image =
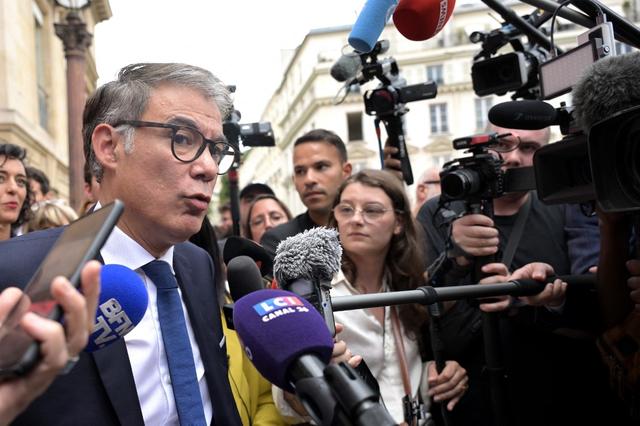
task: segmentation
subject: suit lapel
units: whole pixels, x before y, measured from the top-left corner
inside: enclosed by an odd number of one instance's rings
[[[141,410],[134,379],[124,339],[122,338],[109,345],[97,351],[91,353],[97,367],[98,373],[101,379],[107,395],[111,402],[121,424],[128,425],[144,425],[144,422]],[[104,264],[102,256],[98,255],[97,260]]]
[[[92,353],[95,362],[104,387],[118,417],[120,423],[124,425],[144,425],[143,418],[139,402],[136,388],[124,339],[119,339],[111,345]]]
[[[201,264],[198,268],[181,249],[181,245],[177,245],[174,254],[174,267],[191,323],[205,369],[205,376],[212,404],[214,416],[212,423],[219,425],[242,425],[236,409],[228,379],[228,366],[226,348],[224,343],[216,295],[214,276],[210,266],[206,268]]]

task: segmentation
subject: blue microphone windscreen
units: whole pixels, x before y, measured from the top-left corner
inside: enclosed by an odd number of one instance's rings
[[[287,373],[293,361],[305,354],[314,354],[323,362],[329,363],[333,348],[333,340],[323,318],[309,302],[293,293],[281,290],[270,290],[264,289],[248,294],[235,302],[233,318],[234,325],[247,355],[259,372],[270,382],[283,389],[294,392],[287,378]]]
[[[393,13],[399,0],[368,0],[364,6],[356,21],[348,38],[349,44],[358,51],[363,52],[370,52],[375,45],[386,24]]]
[[[84,351],[91,352],[100,349],[122,337],[130,331],[139,323],[147,309],[148,301],[148,295],[142,279],[132,270],[126,266],[115,264],[109,264],[102,267],[100,276],[101,280],[101,288],[98,307],[93,331],[89,338],[89,342]]]

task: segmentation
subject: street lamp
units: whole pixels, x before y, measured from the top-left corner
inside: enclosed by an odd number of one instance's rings
[[[64,23],[55,23],[55,33],[63,42],[67,64],[67,88],[68,122],[69,179],[70,185],[70,203],[77,211],[81,206],[83,199],[83,173],[84,159],[82,133],[82,117],[85,101],[86,90],[85,81],[85,53],[92,40],[92,35],[87,31],[86,26],[80,16],[79,11],[88,6],[91,0],[56,0],[57,4],[68,11]]]

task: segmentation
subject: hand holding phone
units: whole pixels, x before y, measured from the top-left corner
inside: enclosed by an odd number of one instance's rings
[[[23,329],[21,321],[27,311],[55,321],[61,321],[64,305],[59,305],[59,298],[64,295],[56,294],[56,287],[52,293],[51,283],[58,276],[65,277],[73,287],[78,287],[82,270],[86,263],[97,256],[101,247],[106,241],[123,210],[123,202],[117,201],[77,220],[65,228],[25,288],[24,293],[11,309],[0,327],[0,380],[25,375],[36,365],[41,354],[38,342]],[[86,337],[81,336],[77,342],[73,339],[67,343],[75,356],[86,343]],[[91,302],[93,306],[93,314],[80,326],[80,330],[93,321],[95,310],[95,302]],[[77,322],[72,315],[68,328],[74,327]],[[70,336],[76,336],[75,330],[67,330]],[[80,348],[76,350],[79,342],[84,342]],[[68,297],[75,293],[68,293]]]
[[[27,335],[40,343],[40,360],[33,370],[24,376],[5,381],[0,384],[0,424],[7,424],[33,400],[47,388],[71,358],[77,354],[86,345],[89,333],[92,328],[100,287],[99,282],[101,265],[95,261],[91,261],[82,269],[82,295],[64,277],[55,278],[51,286],[52,295],[64,312],[66,332],[60,323],[26,311],[20,320],[20,325]],[[18,288],[9,288],[0,293],[0,325],[4,322],[5,318],[14,305],[22,303],[27,309],[29,301]]]

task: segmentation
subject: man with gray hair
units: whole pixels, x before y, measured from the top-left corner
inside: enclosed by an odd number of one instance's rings
[[[183,64],[147,64],[130,65],[121,70],[117,79],[102,86],[87,101],[83,119],[85,157],[101,186],[97,208],[119,198],[124,202],[126,210],[99,254],[105,264],[122,264],[136,271],[143,280],[149,296],[149,304],[142,320],[126,337],[99,351],[81,354],[78,364],[70,374],[58,378],[49,390],[16,420],[16,424],[46,424],[139,425],[146,424],[241,425],[227,377],[228,360],[220,320],[213,263],[206,252],[186,241],[199,230],[207,211],[217,176],[227,172],[237,152],[224,138],[222,122],[232,108],[227,88],[207,70]],[[53,244],[60,231],[45,231],[35,244]],[[36,255],[24,269],[27,276],[36,268],[40,260]],[[28,250],[28,244],[23,244],[20,250]]]

